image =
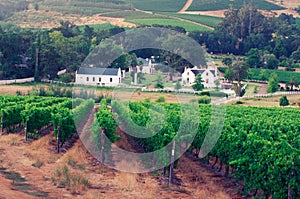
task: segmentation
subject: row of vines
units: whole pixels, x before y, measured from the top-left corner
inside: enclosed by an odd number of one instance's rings
[[[52,126],[54,127],[54,135],[57,141],[57,150],[69,139],[73,136],[76,131],[76,127],[80,127],[86,116],[90,113],[94,106],[94,102],[92,99],[88,100],[63,98],[47,97],[33,97],[11,96],[0,96],[1,100],[0,105],[1,125],[2,133],[14,131],[18,128],[24,129],[25,133],[25,137],[26,141],[29,136],[39,137],[42,130]]]
[[[291,108],[277,108],[245,107],[227,106],[222,130],[219,138],[215,145],[203,160],[208,160],[212,158],[220,163],[221,167],[225,167],[225,175],[232,177],[238,182],[242,182],[244,194],[276,198],[299,198],[300,188],[300,110]],[[118,102],[113,102],[112,106],[122,124],[118,124],[126,127],[125,131],[139,133],[134,136],[139,137],[137,141],[146,152],[154,151],[158,150],[173,141],[174,138],[181,143],[194,137],[193,141],[189,146],[189,151],[196,151],[201,154],[201,147],[209,131],[210,126],[217,122],[212,117],[212,105],[199,105],[198,115],[187,118],[184,113],[182,104],[173,104],[138,102],[130,102],[129,104]],[[177,153],[184,147],[184,143],[175,148]],[[169,158],[170,154],[165,154],[162,158]],[[196,134],[190,133],[197,129]],[[180,131],[181,135],[176,137]],[[153,131],[157,133],[152,136]]]

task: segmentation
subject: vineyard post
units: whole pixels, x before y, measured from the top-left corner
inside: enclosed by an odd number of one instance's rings
[[[101,159],[100,159],[103,164],[104,160],[104,134],[105,128],[102,128],[101,135],[101,147],[100,145],[101,149],[100,156]]]
[[[292,199],[293,198],[292,193],[292,189],[290,183],[288,186],[288,199]],[[293,179],[294,175],[294,162],[292,162],[292,171],[290,177],[290,181]]]
[[[26,121],[25,126],[25,141],[28,141],[28,121]]]
[[[1,122],[1,133],[5,132],[4,131],[4,113],[2,113]]]
[[[60,151],[60,147],[59,145],[60,139],[60,127],[58,124],[57,129],[57,153],[61,152]]]
[[[173,183],[173,173],[174,167],[175,153],[175,141],[173,141],[173,143],[171,155],[171,162],[169,174],[169,184]]]

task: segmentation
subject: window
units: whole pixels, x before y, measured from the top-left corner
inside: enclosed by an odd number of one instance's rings
[[[89,81],[89,77],[86,77],[86,81]]]
[[[207,71],[206,76],[208,76],[208,72]]]
[[[110,78],[110,82],[114,81],[113,80],[113,78]]]
[[[101,78],[99,78],[99,82],[101,82]]]
[[[93,77],[93,82],[95,82],[95,77]]]

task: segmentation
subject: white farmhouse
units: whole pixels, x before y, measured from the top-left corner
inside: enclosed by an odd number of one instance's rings
[[[200,74],[201,74],[202,80],[204,81],[203,84],[205,88],[215,88],[216,86],[216,80],[218,80],[219,79],[217,69],[215,68],[208,68],[200,69],[196,67],[192,68],[185,68],[185,69],[182,75],[182,85],[187,86],[192,86],[194,83],[197,75]]]
[[[137,72],[139,72],[147,74],[152,74],[154,70],[154,65],[151,60],[152,59],[149,59],[137,58],[138,65],[137,68]]]
[[[80,67],[78,71],[76,71],[76,76],[75,83],[78,84],[86,85],[101,86],[116,86],[120,84],[121,84],[122,76],[122,72],[120,68],[106,68],[86,67]]]

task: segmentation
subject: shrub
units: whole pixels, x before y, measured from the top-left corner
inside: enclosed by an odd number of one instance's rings
[[[288,106],[289,105],[289,101],[286,96],[282,96],[280,99],[280,106]]]
[[[238,100],[235,104],[239,105],[240,104],[244,104],[244,102]]]
[[[158,97],[158,99],[154,102],[163,103],[165,102],[165,97],[163,96],[162,96]]]
[[[43,162],[42,161],[38,159],[35,163],[32,164],[32,166],[39,168],[43,165]]]
[[[207,96],[203,96],[199,98],[198,101],[199,104],[210,104],[211,102],[211,98]]]
[[[206,96],[204,95],[208,96],[221,97],[228,97],[228,94],[225,93],[220,91],[202,91],[204,92],[200,92],[199,95],[202,96]]]

